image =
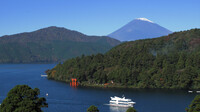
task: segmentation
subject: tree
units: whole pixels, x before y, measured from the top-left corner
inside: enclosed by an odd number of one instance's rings
[[[37,88],[33,89],[31,88],[27,85],[18,85],[16,86],[8,92],[7,97],[5,98],[0,106],[0,112],[42,112],[41,108],[44,107],[48,107],[48,103],[47,105],[46,100],[44,97],[39,98],[38,95],[40,94],[40,90]]]
[[[185,59],[186,57],[184,53],[181,53],[177,64],[177,68],[179,69],[183,69],[185,66]]]
[[[136,88],[171,88],[188,89],[186,88],[195,89],[200,89],[200,50],[200,44],[198,41],[200,33],[200,28],[196,31],[192,30],[173,34],[166,37],[162,37],[155,39],[149,39],[141,40],[130,42],[125,42],[114,48],[104,54],[100,54],[89,56],[83,56],[78,58],[74,58],[66,61],[61,65],[55,67],[48,72],[48,78],[51,78],[55,80],[66,81],[68,82],[71,78],[77,78],[81,85],[93,85],[105,83],[114,82],[113,86],[120,86]],[[55,71],[55,77],[53,74]]]
[[[197,95],[194,99],[189,106],[189,108],[186,108],[186,111],[189,112],[200,112],[200,95]]]
[[[137,112],[133,107],[131,107],[128,109],[127,110],[126,112]]]
[[[87,112],[99,112],[98,108],[96,106],[92,105],[87,109]]]

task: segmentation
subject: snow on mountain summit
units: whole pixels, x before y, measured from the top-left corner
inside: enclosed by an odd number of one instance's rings
[[[146,18],[136,18],[136,20],[148,21],[149,22],[154,23],[152,21]]]
[[[110,37],[117,39],[121,41],[132,41],[141,39],[154,38],[167,35],[173,32],[171,32],[171,31],[153,22],[152,21],[145,18],[139,18],[135,19],[131,21],[127,24],[123,26],[117,30],[108,35]]]

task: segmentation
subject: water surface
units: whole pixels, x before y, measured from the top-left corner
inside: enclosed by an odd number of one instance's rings
[[[40,77],[41,74],[44,74],[44,71],[55,66],[55,64],[0,64],[0,104],[6,96],[10,89],[12,89],[15,85],[24,84],[31,86],[33,88],[38,88],[42,91],[40,96],[46,97],[49,107],[42,110],[46,112],[86,112],[87,108],[91,105],[95,105],[99,108],[100,112],[125,112],[128,108],[116,107],[112,107],[103,104],[108,104],[111,96],[120,96],[124,95],[129,98],[136,102],[135,108],[140,112],[184,112],[186,107],[188,106],[195,96],[196,93],[189,94],[186,90],[178,90],[144,89],[127,89],[105,88],[101,88],[81,87],[73,88],[69,86],[69,84],[64,83],[55,81]],[[50,96],[45,96],[47,92]]]

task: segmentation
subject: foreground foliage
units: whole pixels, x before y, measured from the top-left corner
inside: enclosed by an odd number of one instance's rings
[[[113,48],[108,52],[104,55],[100,54],[88,56],[84,56],[71,59],[66,61],[62,64],[59,64],[52,69],[46,71],[48,78],[56,80],[65,81],[70,81],[71,77],[77,78],[80,84],[90,84],[88,85],[96,84],[94,85],[108,83],[110,84],[107,86],[121,86],[139,88],[186,88],[199,89],[200,87],[200,29],[192,29],[192,30],[181,32],[176,32],[167,36],[152,39],[140,40],[129,42],[123,43]]]
[[[129,109],[125,112],[137,112],[133,107],[129,107],[131,108],[127,108]]]
[[[6,98],[5,98],[0,106],[0,112],[42,112],[41,108],[44,107],[48,107],[48,104],[46,103],[46,99],[42,97],[43,98],[39,98],[38,96],[40,93],[39,89],[38,88],[32,89],[29,86],[25,85],[17,85],[17,86],[10,90]]]
[[[87,112],[99,112],[98,108],[96,106],[92,105],[87,109]]]
[[[185,110],[188,112],[200,112],[200,95],[197,95],[194,99],[189,106],[190,107]]]

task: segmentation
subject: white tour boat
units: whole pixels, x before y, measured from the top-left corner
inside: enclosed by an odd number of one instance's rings
[[[109,97],[111,98],[110,103],[109,105],[114,106],[127,107],[133,107],[134,104],[136,104],[136,102],[134,102],[130,99],[125,99],[124,95],[121,99],[121,97],[113,96],[115,97]]]

